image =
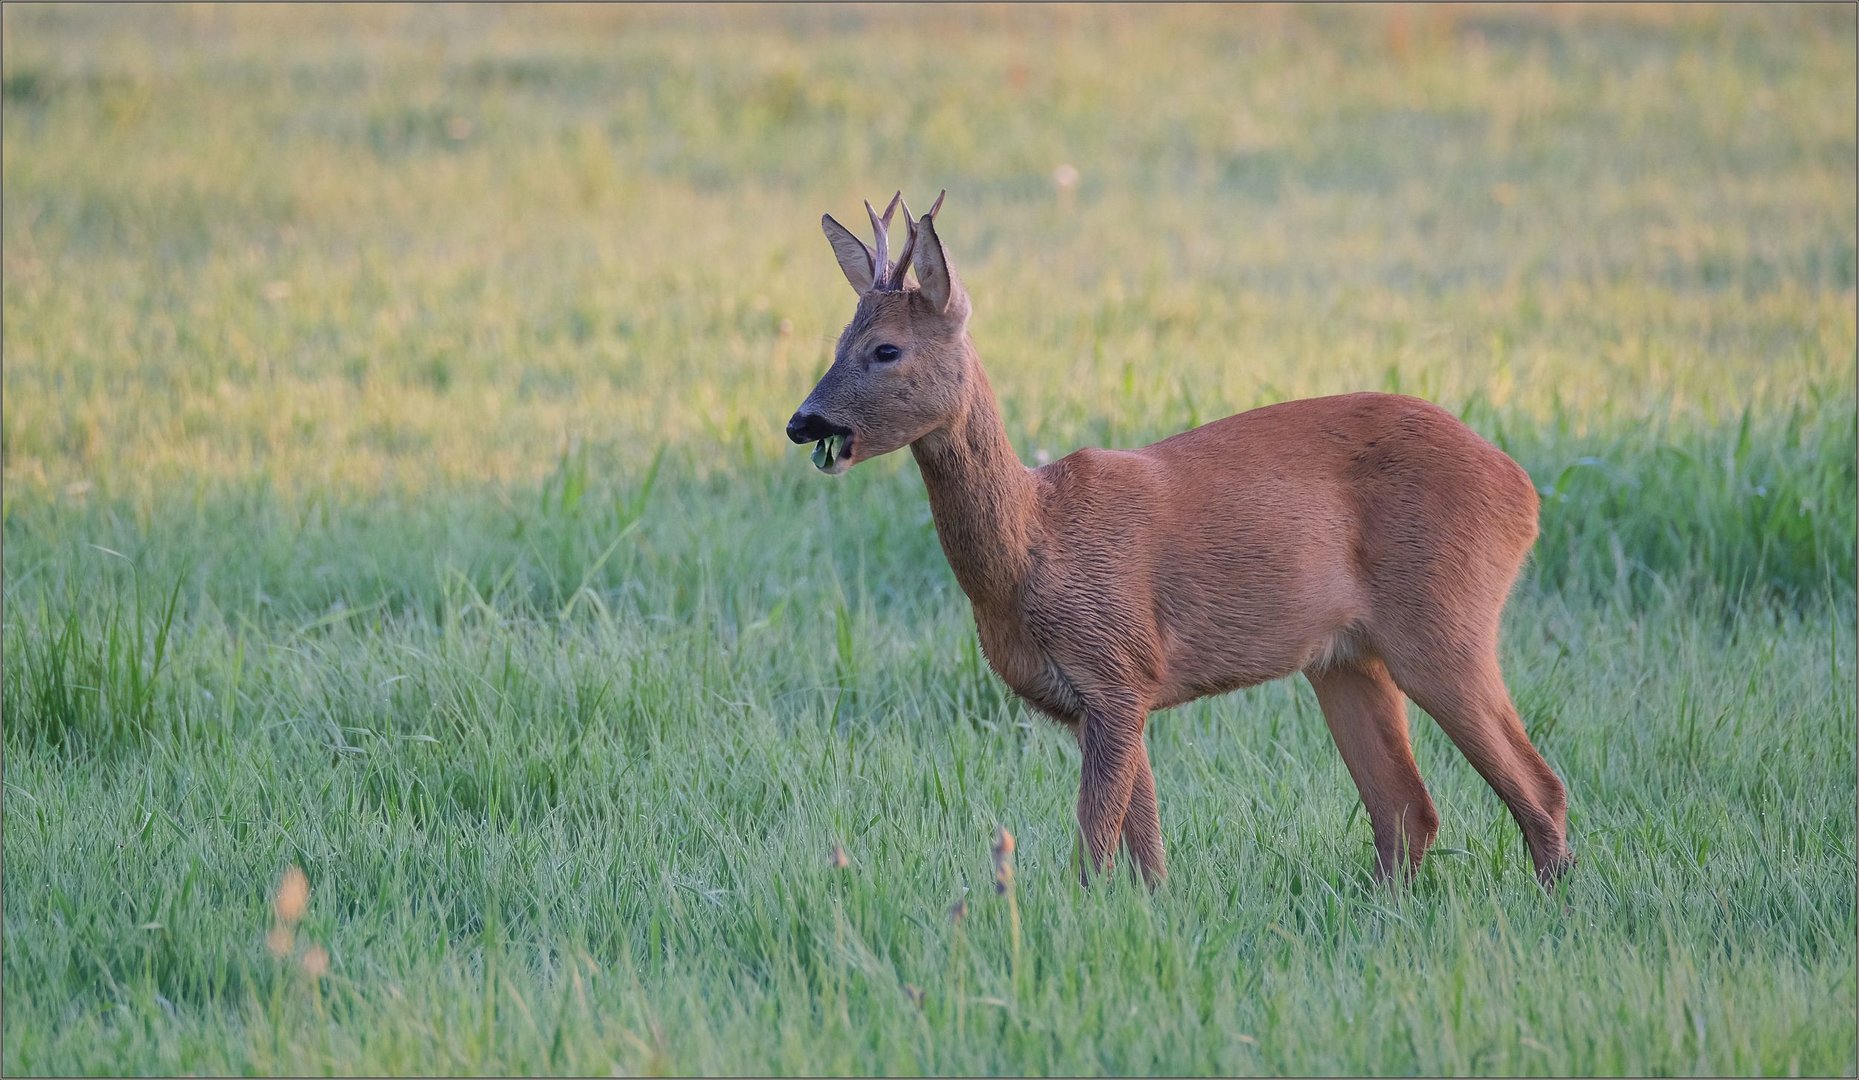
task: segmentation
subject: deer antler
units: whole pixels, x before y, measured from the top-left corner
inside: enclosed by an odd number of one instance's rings
[[[898,290],[903,288],[905,276],[909,268],[917,241],[918,229],[918,219],[912,215],[907,203],[902,201],[900,192],[899,202],[903,211],[907,227],[907,240],[893,271],[885,287],[891,290]],[[939,195],[928,215],[932,220],[939,209],[946,194],[945,188]]]
[[[888,230],[893,216],[901,200],[901,191],[895,193],[881,218],[867,199],[865,205],[876,235],[876,246],[873,259],[873,271],[872,275],[874,286],[884,287],[889,267],[888,258]]]

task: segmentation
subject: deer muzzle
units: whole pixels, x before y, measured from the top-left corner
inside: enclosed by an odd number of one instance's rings
[[[787,426],[788,437],[795,443],[817,442],[811,458],[815,466],[824,472],[832,473],[844,470],[834,468],[849,459],[854,433],[848,428],[830,421],[818,414],[804,410],[796,413]]]

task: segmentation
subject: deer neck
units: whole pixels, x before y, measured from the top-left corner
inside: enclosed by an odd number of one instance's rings
[[[925,484],[940,543],[963,591],[976,606],[987,608],[1007,603],[1017,591],[1030,566],[1033,524],[1036,515],[1035,476],[1019,460],[1008,438],[994,394],[971,344],[964,341],[972,373],[959,414],[948,424],[910,444]]]

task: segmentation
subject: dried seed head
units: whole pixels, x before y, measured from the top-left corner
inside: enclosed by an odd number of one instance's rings
[[[901,988],[909,1001],[918,1009],[922,1008],[925,996],[924,990],[914,985],[905,983]]]
[[[307,910],[309,890],[306,874],[294,864],[285,871],[274,897],[274,910],[278,919],[286,925],[293,925],[301,919]]]
[[[996,889],[998,893],[1006,893],[1012,884],[1014,875],[1013,862],[1013,854],[1015,850],[1015,840],[1011,833],[1004,827],[998,827],[995,841],[992,851]]]
[[[830,865],[836,869],[845,869],[850,867],[850,859],[842,846],[835,844],[830,857]]]
[[[267,947],[274,956],[281,959],[289,955],[294,946],[294,934],[288,927],[278,926],[270,931],[266,939]]]
[[[320,946],[312,946],[305,951],[300,961],[304,972],[312,978],[320,978],[327,974],[329,968],[330,958],[327,950]]]

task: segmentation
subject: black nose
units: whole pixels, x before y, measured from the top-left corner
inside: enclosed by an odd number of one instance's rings
[[[816,413],[798,412],[788,421],[787,434],[791,441],[798,444],[822,440],[830,436],[848,434],[845,429],[829,422]]]

